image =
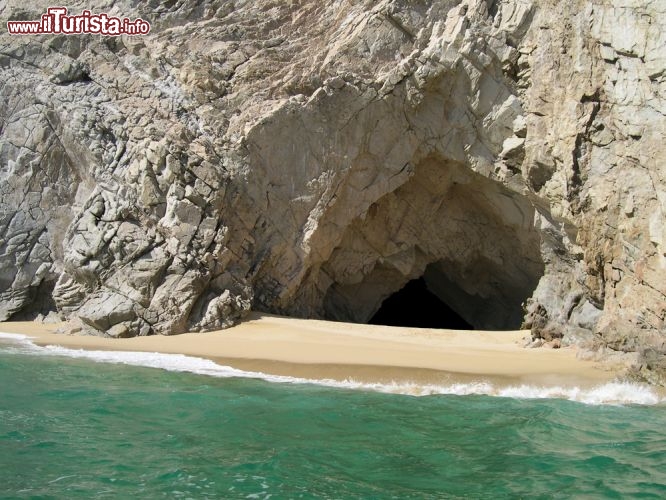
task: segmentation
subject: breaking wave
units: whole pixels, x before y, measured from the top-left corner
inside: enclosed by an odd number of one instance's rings
[[[269,382],[295,384],[313,384],[342,389],[367,390],[385,393],[415,396],[444,395],[484,395],[522,399],[564,399],[592,405],[610,404],[615,405],[631,404],[640,405],[654,405],[666,402],[666,398],[661,398],[652,387],[642,384],[623,382],[611,382],[588,388],[582,388],[574,386],[543,386],[529,385],[499,386],[486,381],[444,384],[429,384],[405,382],[372,383],[353,380],[313,379],[269,374],[242,370],[218,364],[207,359],[178,354],[168,354],[153,352],[107,351],[73,349],[52,345],[41,347],[32,343],[27,335],[0,333],[0,338],[12,342],[13,346],[8,349],[25,354],[37,354],[51,356],[61,356],[103,362],[161,369],[174,372],[183,372],[222,378],[234,377],[260,379]]]

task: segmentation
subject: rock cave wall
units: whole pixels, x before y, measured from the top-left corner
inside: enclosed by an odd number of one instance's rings
[[[147,19],[153,26],[148,36],[109,38],[81,35],[0,36],[0,319],[34,316],[52,311],[91,333],[118,336],[169,334],[230,326],[251,308],[300,316],[367,321],[385,298],[414,278],[423,277],[431,290],[477,328],[514,328],[523,323],[538,337],[633,353],[637,373],[653,381],[664,381],[666,344],[666,158],[662,145],[666,122],[666,7],[657,2],[486,0],[274,1],[114,2],[109,14]],[[0,6],[1,19],[39,19],[49,3],[9,1]],[[109,9],[107,4],[87,1],[69,4],[70,11]]]

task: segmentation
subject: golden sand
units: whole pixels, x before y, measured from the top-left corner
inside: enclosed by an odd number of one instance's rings
[[[189,333],[173,336],[156,336],[119,339],[56,333],[63,325],[32,322],[0,322],[0,332],[27,334],[37,345],[57,345],[77,349],[176,353],[211,359],[219,363],[241,369],[280,375],[288,375],[313,379],[331,378],[340,380],[350,378],[369,382],[404,381],[436,383],[456,381],[487,380],[545,385],[574,384],[580,386],[597,384],[612,380],[617,374],[610,367],[577,358],[575,348],[549,349],[545,348],[533,349],[523,347],[529,331],[511,331],[501,332],[425,329],[354,324],[328,321],[295,319],[253,312],[248,320],[230,329],[203,333]]]

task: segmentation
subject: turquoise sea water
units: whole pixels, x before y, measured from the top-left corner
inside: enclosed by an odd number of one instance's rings
[[[530,399],[475,395],[432,395],[419,397],[366,390],[177,372],[76,358],[77,353],[0,343],[0,498],[549,498],[666,498],[666,406],[644,395],[644,405],[596,405],[558,399]],[[160,363],[182,368],[191,358],[162,356]],[[149,358],[136,359],[132,364],[150,364]]]

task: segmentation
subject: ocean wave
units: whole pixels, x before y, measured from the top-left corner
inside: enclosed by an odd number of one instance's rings
[[[218,364],[207,359],[179,354],[167,354],[154,352],[106,351],[75,349],[52,345],[41,347],[33,344],[28,336],[0,332],[0,340],[5,339],[10,341],[19,347],[18,351],[28,354],[36,354],[84,359],[100,362],[161,369],[169,371],[190,373],[221,378],[229,378],[234,377],[260,379],[269,382],[295,384],[312,384],[341,389],[367,390],[385,393],[415,396],[450,395],[484,395],[522,399],[564,399],[592,405],[654,405],[666,402],[666,398],[660,398],[655,389],[643,384],[623,382],[611,382],[588,388],[557,386],[522,385],[518,386],[498,386],[486,381],[444,384],[429,384],[405,382],[373,383],[354,380],[314,379],[277,375],[242,370]]]
[[[0,340],[4,339],[7,340],[21,342],[23,341],[29,343],[29,337],[25,335],[21,334],[10,333],[0,332]]]

